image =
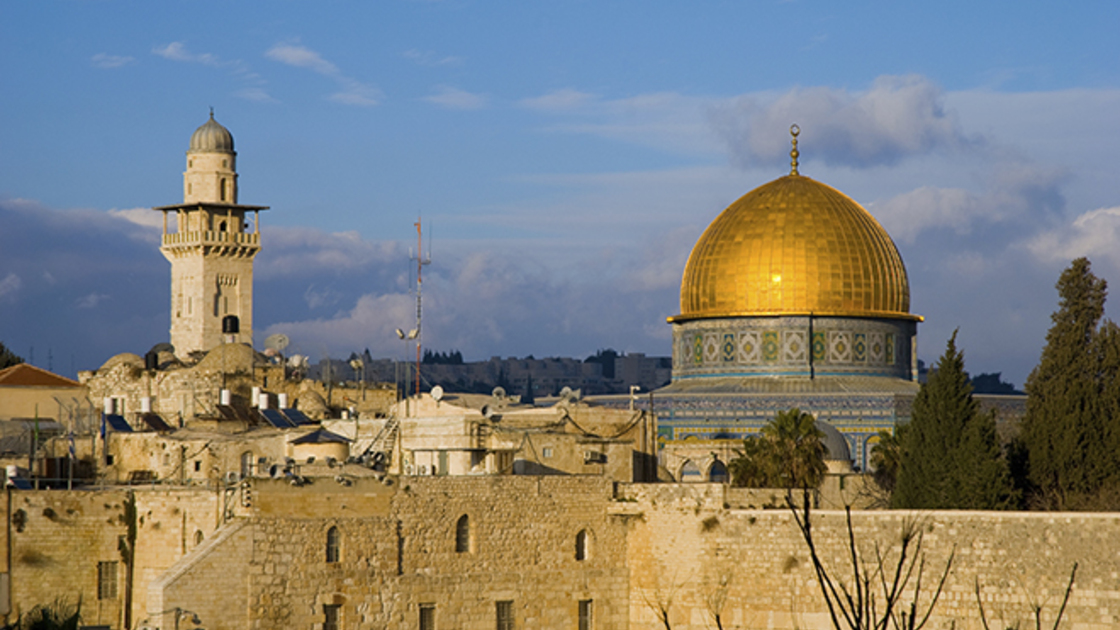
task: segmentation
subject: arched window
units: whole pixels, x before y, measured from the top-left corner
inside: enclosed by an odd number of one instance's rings
[[[251,451],[246,451],[241,454],[240,461],[241,469],[240,473],[242,478],[247,478],[251,476],[253,471],[254,456]]]
[[[226,201],[227,197],[227,180],[224,178],[220,178],[220,201]]]
[[[470,553],[470,527],[468,515],[462,515],[458,520],[456,525],[455,540],[455,549],[457,553]]]
[[[590,537],[587,530],[582,530],[577,533],[575,544],[575,559],[578,561],[582,561],[588,559],[590,554]]]
[[[225,221],[221,221],[219,225],[219,231],[224,232],[227,230],[227,225]]]
[[[326,543],[326,563],[335,563],[339,562],[340,556],[340,534],[337,527],[332,526],[327,532]]]
[[[195,546],[199,545],[203,542],[204,538],[204,533],[200,530],[196,530],[194,537]]]
[[[717,459],[714,461],[709,470],[709,481],[716,483],[727,483],[729,480],[728,470],[724,463]]]

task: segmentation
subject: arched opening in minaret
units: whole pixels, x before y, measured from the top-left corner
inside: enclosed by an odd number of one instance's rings
[[[220,181],[220,201],[227,201],[227,181],[224,177]]]
[[[219,225],[219,231],[223,232],[227,231],[227,225],[225,221],[221,221]]]

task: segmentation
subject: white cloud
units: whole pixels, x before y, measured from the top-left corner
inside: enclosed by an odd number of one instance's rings
[[[336,65],[322,57],[319,53],[299,44],[277,44],[264,53],[267,58],[294,67],[307,69],[332,79],[340,85],[341,90],[332,94],[328,98],[333,101],[348,105],[363,106],[376,106],[382,98],[381,92],[375,87],[344,75]]]
[[[101,303],[109,298],[110,295],[98,293],[91,293],[81,297],[76,300],[76,307],[80,309],[92,309],[97,307]]]
[[[312,227],[264,227],[263,241],[268,245],[262,249],[261,258],[263,262],[258,268],[257,277],[264,279],[322,274],[352,274],[373,266],[386,265],[396,260],[403,260],[406,254],[402,245],[392,241],[373,241],[365,239],[357,232],[327,233]]]
[[[1082,256],[1106,261],[1115,269],[1120,267],[1120,218],[1120,206],[1098,209],[1086,212],[1077,217],[1071,224],[1042,232],[1029,241],[1026,246],[1034,255],[1045,261],[1068,261]]]
[[[943,108],[944,92],[929,79],[918,75],[878,77],[868,91],[859,92],[823,87],[797,88],[775,96],[745,95],[713,107],[710,115],[712,125],[727,143],[735,160],[744,166],[784,159],[790,152],[789,126],[795,122],[801,127],[803,143],[811,143],[813,157],[830,164],[863,167],[894,164],[908,157],[939,151],[964,151],[982,144],[982,138],[966,136],[955,116]]]
[[[463,58],[455,56],[442,56],[432,51],[426,50],[410,49],[401,54],[403,57],[412,61],[418,65],[430,67],[451,66],[458,66],[463,64]]]
[[[184,42],[172,42],[162,47],[157,47],[153,48],[152,52],[157,55],[170,60],[183,62],[198,63],[211,66],[220,66],[224,63],[215,55],[208,53],[194,54],[188,51]]]
[[[526,98],[519,101],[519,105],[531,109],[554,112],[575,110],[597,101],[596,95],[569,88],[564,88],[536,97]]]
[[[111,209],[107,211],[109,215],[123,219],[137,225],[152,228],[162,228],[163,224],[163,213],[154,211],[150,208],[140,208],[118,209]]]
[[[277,44],[266,52],[265,56],[271,59],[291,66],[310,69],[321,74],[334,77],[341,75],[338,67],[322,58],[320,54],[303,46],[291,44]]]
[[[104,69],[109,69],[121,67],[135,63],[135,58],[130,56],[124,56],[112,55],[105,53],[98,53],[91,58],[91,63],[96,67]]]
[[[22,287],[22,279],[15,273],[10,271],[0,282],[0,300],[10,300],[14,299],[14,294]]]
[[[246,100],[258,102],[276,102],[276,99],[271,96],[266,90],[260,87],[247,87],[236,92],[235,95],[239,98]]]
[[[426,101],[447,109],[464,110],[476,110],[487,106],[488,98],[484,95],[469,92],[449,86],[440,86],[436,94],[422,98]]]
[[[944,108],[945,93],[929,79],[918,75],[878,77],[867,91],[854,91],[823,87],[797,88],[782,92],[759,92],[730,97],[691,95],[675,92],[646,93],[609,100],[570,87],[519,101],[520,106],[554,116],[580,116],[575,120],[553,125],[549,130],[595,135],[687,154],[727,154],[742,168],[776,165],[788,161],[790,148],[789,127],[795,122],[802,128],[802,159],[819,160],[831,165],[861,168],[895,164],[906,158],[941,153],[965,153],[986,146],[983,137],[966,135],[953,112]]]
[[[998,164],[982,175],[985,188],[979,194],[962,189],[924,186],[886,200],[869,204],[868,208],[881,222],[894,239],[912,244],[921,233],[931,229],[946,228],[961,236],[970,235],[977,226],[1016,223],[1019,229],[1006,232],[1000,242],[1008,243],[1027,226],[1043,226],[1057,221],[1065,202],[1060,190],[1067,177],[1063,170],[1026,163]]]
[[[262,101],[268,101],[273,100],[262,86],[266,83],[260,75],[252,71],[244,61],[238,59],[230,60],[224,60],[212,53],[193,53],[188,50],[184,42],[176,41],[161,47],[156,47],[151,51],[156,55],[172,61],[201,64],[205,66],[223,69],[250,86],[237,92],[236,96],[249,100]]]

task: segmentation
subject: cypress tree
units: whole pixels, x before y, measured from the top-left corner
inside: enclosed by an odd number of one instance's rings
[[[1008,509],[1015,504],[1016,499],[1006,461],[1002,456],[996,436],[994,414],[982,412],[972,396],[972,388],[964,368],[963,354],[955,347],[955,331],[948,341],[945,353],[915,399],[911,421],[901,435],[902,457],[897,484],[891,499],[891,507],[919,509]]]
[[[1028,397],[1021,439],[1027,455],[1028,478],[1031,485],[1034,505],[1053,510],[1101,508],[1102,491],[1117,484],[1120,461],[1116,448],[1120,442],[1116,397],[1120,392],[1120,336],[1111,322],[1099,327],[1107,294],[1107,282],[1093,275],[1088,258],[1078,258],[1062,273],[1056,285],[1060,298],[1039,364],[1029,376],[1025,387]]]

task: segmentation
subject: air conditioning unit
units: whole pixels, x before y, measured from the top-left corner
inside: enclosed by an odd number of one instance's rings
[[[236,484],[241,478],[240,474],[236,471],[228,471],[225,476],[225,480],[227,484]]]
[[[428,465],[423,465],[423,464],[418,466],[418,475],[428,475],[429,473],[429,469]]]
[[[584,460],[585,464],[590,464],[595,463],[602,464],[606,463],[606,454],[598,451],[586,450],[584,453]]]

